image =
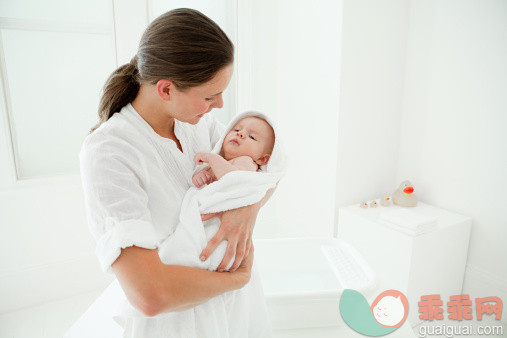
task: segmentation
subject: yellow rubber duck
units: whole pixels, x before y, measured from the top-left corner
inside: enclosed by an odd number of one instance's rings
[[[395,190],[392,196],[393,204],[400,206],[407,207],[415,207],[417,204],[417,197],[413,193],[414,189],[410,181],[406,180],[400,184],[397,190]]]

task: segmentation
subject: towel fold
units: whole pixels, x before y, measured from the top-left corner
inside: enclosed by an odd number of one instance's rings
[[[378,222],[393,229],[407,234],[413,236],[417,236],[431,231],[435,229],[437,225],[437,218],[430,216],[424,215],[411,211],[403,209],[394,209],[396,210],[391,210],[380,213],[378,217]]]
[[[259,202],[270,188],[274,188],[284,173],[287,163],[277,128],[266,115],[256,112],[246,112],[235,117],[229,124],[224,134],[212,151],[219,155],[226,134],[241,119],[248,116],[257,116],[263,118],[272,126],[275,133],[275,142],[269,162],[256,172],[248,171],[233,171],[226,174],[219,180],[201,188],[191,187],[184,196],[181,207],[179,223],[174,232],[159,245],[158,253],[163,264],[182,265],[215,271],[225,255],[227,241],[221,242],[205,262],[201,262],[199,255],[220,227],[220,220],[216,217],[204,222],[199,215],[235,209]],[[266,306],[259,275],[254,263],[250,282],[242,288],[217,296],[198,306],[181,312],[160,313],[151,319],[164,318],[163,324],[172,330],[171,335],[179,337],[240,337],[269,337],[269,331]],[[147,317],[132,306],[125,297],[113,317],[123,328],[128,328],[137,320]],[[214,334],[209,331],[213,328],[229,331]],[[140,325],[155,325],[142,321]],[[233,258],[226,269],[231,267],[234,262]]]
[[[216,233],[220,226],[220,221],[217,217],[204,222],[200,218],[200,214],[206,214],[230,210],[257,203],[263,198],[268,190],[274,187],[284,174],[287,162],[278,129],[268,116],[259,112],[249,111],[238,115],[229,123],[224,133],[213,149],[213,153],[220,154],[225,136],[236,124],[240,120],[249,116],[259,117],[267,121],[274,130],[275,140],[271,156],[267,164],[260,167],[258,172],[244,171],[233,171],[226,174],[219,180],[201,188],[191,187],[187,192],[183,200],[180,213],[180,222],[174,233],[165,240],[159,248],[159,255],[164,264],[175,264],[201,268],[215,271],[223,258],[227,247],[227,241],[221,242],[206,262],[200,262],[199,255],[206,246],[208,242]],[[233,265],[234,259],[232,259],[227,268]]]
[[[200,254],[210,240],[216,233],[221,225],[218,217],[202,222],[200,215],[234,209],[259,202],[269,189],[273,188],[284,174],[287,162],[277,128],[267,116],[261,113],[250,111],[238,115],[229,123],[224,134],[218,142],[213,150],[216,155],[220,153],[225,136],[240,119],[249,116],[255,116],[265,119],[273,128],[275,135],[274,147],[269,161],[256,172],[248,171],[233,171],[224,175],[221,179],[200,188],[192,187],[185,194],[181,207],[179,223],[174,232],[159,245],[158,253],[162,262],[168,265],[180,265],[216,271],[226,253],[227,241],[221,242],[205,262],[200,261]],[[250,285],[249,288],[243,288],[235,291],[234,299],[229,302],[225,314],[240,308],[240,300],[246,297],[263,298],[263,293],[254,295],[252,290],[261,290],[260,285]],[[146,317],[125,300],[118,310],[115,319],[120,325],[126,325],[126,318],[139,317]],[[204,304],[192,309],[204,313],[210,313],[210,308],[218,311],[224,307],[223,301],[216,296]],[[176,326],[186,324],[186,319],[182,317],[175,317],[174,322]],[[234,257],[227,266],[227,271],[234,262]],[[168,316],[164,312],[154,317]],[[203,307],[208,310],[202,312]],[[194,316],[198,312],[192,312]]]

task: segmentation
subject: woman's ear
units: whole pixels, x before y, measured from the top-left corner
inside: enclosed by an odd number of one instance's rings
[[[159,97],[163,99],[165,101],[169,101],[175,90],[175,86],[173,82],[169,80],[163,79],[162,79],[157,82],[156,86]]]
[[[266,154],[262,156],[257,160],[254,162],[260,166],[267,164],[270,158],[270,155],[268,154]]]

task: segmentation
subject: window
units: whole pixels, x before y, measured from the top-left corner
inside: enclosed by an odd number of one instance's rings
[[[10,156],[12,161],[2,161],[2,168],[8,164],[14,167],[2,171],[12,170],[18,180],[78,172],[79,165],[77,156],[81,143],[96,120],[99,93],[106,78],[115,67],[115,55],[112,2],[97,0],[84,2],[55,0],[41,2],[34,0],[1,1],[0,42],[3,105],[2,110],[3,118],[1,132],[7,136],[9,151],[2,147],[3,157]]]
[[[181,7],[190,7],[201,11],[217,22],[234,42],[236,25],[234,2],[223,0],[210,3],[204,0],[180,1],[110,1],[98,0],[84,1],[51,0],[42,2],[35,0],[22,0],[14,1],[0,0],[0,38],[1,100],[4,104],[0,106],[0,186],[9,186],[28,179],[53,178],[64,175],[76,175],[79,171],[78,153],[82,143],[89,131],[98,121],[97,112],[101,89],[110,73],[120,65],[130,61],[136,52],[139,40],[148,22],[170,9]],[[225,106],[215,114],[224,124],[236,110],[235,77],[224,95]]]
[[[139,40],[148,22],[170,9],[181,7],[195,8],[215,20],[234,42],[236,51],[234,76],[224,96],[224,109],[215,110],[214,114],[225,124],[236,113],[255,108],[272,116],[282,131],[291,166],[275,195],[261,215],[257,235],[264,237],[300,235],[330,235],[334,221],[335,200],[338,110],[339,102],[341,2],[327,4],[317,9],[302,1],[283,0],[275,3],[267,0],[256,1],[158,0],[91,0],[86,2],[61,0],[22,0],[14,1],[0,0],[0,67],[1,71],[0,130],[0,187],[37,182],[34,178],[48,177],[48,180],[74,175],[79,183],[78,153],[83,140],[97,120],[97,108],[101,89],[107,77],[117,66],[129,62],[136,52]]]

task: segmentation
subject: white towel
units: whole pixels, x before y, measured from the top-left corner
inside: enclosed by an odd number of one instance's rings
[[[248,116],[255,116],[265,119],[272,127],[275,134],[275,141],[272,153],[268,163],[260,168],[258,172],[244,171],[233,171],[226,174],[219,180],[201,188],[191,187],[187,192],[182,203],[180,215],[180,222],[174,233],[165,240],[159,247],[159,255],[164,264],[175,264],[201,268],[215,271],[223,258],[227,247],[227,241],[222,242],[205,262],[200,262],[199,255],[206,246],[208,242],[216,233],[220,226],[220,221],[217,217],[202,223],[199,215],[234,209],[256,203],[261,200],[269,189],[275,187],[277,183],[284,174],[287,163],[277,128],[267,116],[258,112],[249,111],[238,115],[230,122],[224,134],[218,142],[212,152],[218,154],[220,153],[225,136],[239,120]],[[228,270],[233,263],[234,259],[227,265]]]
[[[396,209],[383,212],[378,215],[378,222],[393,229],[413,236],[417,236],[429,232],[436,228],[437,223],[437,219],[432,216],[423,215],[415,212],[404,209]]]
[[[210,240],[216,233],[220,226],[220,220],[216,217],[203,222],[200,215],[234,209],[256,203],[261,200],[269,189],[274,187],[283,175],[287,165],[287,161],[282,145],[279,132],[271,120],[264,114],[257,112],[249,111],[236,116],[228,125],[225,132],[212,151],[219,154],[226,134],[241,119],[248,116],[257,116],[266,120],[273,128],[275,135],[274,147],[269,161],[256,172],[246,171],[233,171],[226,174],[219,180],[201,188],[191,187],[187,192],[182,203],[180,215],[180,221],[175,231],[165,240],[160,244],[158,252],[163,264],[181,265],[211,270],[215,271],[225,255],[227,241],[222,242],[205,262],[200,261],[200,254]],[[233,299],[228,302],[226,310],[221,297],[216,297],[201,305],[183,312],[179,315],[163,313],[154,317],[173,317],[173,325],[179,327],[187,325],[193,326],[196,319],[191,316],[203,316],[199,320],[207,323],[207,319],[203,319],[206,313],[210,316],[210,312],[215,311],[215,320],[211,320],[210,325],[219,325],[220,321],[226,321],[222,314],[238,311],[244,311],[243,307],[249,305],[243,302],[248,298],[255,299],[264,298],[258,277],[251,276],[255,282],[253,286],[252,281],[245,288],[235,291]],[[126,318],[139,317],[146,317],[126,301],[118,309],[115,320],[124,327]],[[231,267],[234,261],[234,257],[228,265],[227,270]],[[257,307],[252,303],[250,307]]]

